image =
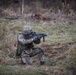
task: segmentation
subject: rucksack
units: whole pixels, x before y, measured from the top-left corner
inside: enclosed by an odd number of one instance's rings
[[[19,43],[18,38],[19,34],[17,37],[17,47],[16,52],[16,56],[19,56],[20,58],[22,51],[20,47],[20,41]],[[21,33],[20,32],[20,34],[21,34]]]

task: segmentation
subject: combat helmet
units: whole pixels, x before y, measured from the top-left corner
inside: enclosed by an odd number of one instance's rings
[[[22,32],[24,33],[22,34],[27,34],[25,35],[32,33],[32,29],[31,26],[25,25],[23,28]]]

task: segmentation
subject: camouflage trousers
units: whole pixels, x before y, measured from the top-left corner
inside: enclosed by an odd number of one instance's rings
[[[45,58],[43,50],[40,48],[33,48],[31,49],[23,50],[21,55],[21,59],[23,64],[32,65],[32,61],[31,57],[34,57],[32,56],[38,55],[39,61],[41,62],[45,62]]]

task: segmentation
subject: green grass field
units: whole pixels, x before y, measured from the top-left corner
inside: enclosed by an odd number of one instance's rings
[[[48,45],[49,45],[53,44],[58,43],[66,45],[66,43],[75,42],[76,42],[76,25],[75,23],[73,24],[66,23],[60,22],[55,23],[55,25],[53,25],[49,22],[45,22],[41,21],[37,22],[38,21],[32,22],[31,22],[23,20],[0,20],[0,75],[69,75],[73,75],[73,73],[71,74],[69,69],[69,72],[66,68],[71,66],[70,64],[72,63],[73,65],[72,64],[73,68],[76,64],[75,56],[76,50],[76,44],[69,45],[68,48],[69,46],[68,50],[67,50],[61,54],[60,53],[57,57],[53,58],[52,58],[48,61],[46,66],[39,66],[36,61],[35,63],[36,64],[30,67],[21,65],[19,64],[18,66],[18,62],[15,56],[16,46],[15,46],[17,42],[17,36],[19,32],[21,32],[22,29],[24,25],[30,25],[34,31],[36,31],[38,33],[44,33],[48,35],[46,38],[46,41],[41,43],[41,44],[37,46]],[[55,45],[55,46],[52,47],[54,48],[58,48],[59,47],[63,45],[57,46],[59,45]],[[70,58],[71,58],[73,62],[72,62],[69,64],[67,63],[71,61]],[[56,58],[59,57],[59,55],[61,59]],[[57,51],[56,49],[54,50]],[[20,63],[20,60],[19,61]],[[48,65],[50,66],[47,66]]]

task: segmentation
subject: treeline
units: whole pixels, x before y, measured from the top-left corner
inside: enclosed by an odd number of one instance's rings
[[[36,14],[37,8],[37,7],[46,9],[49,8],[47,9],[51,8],[62,11],[62,12],[66,13],[70,13],[70,10],[69,9],[75,10],[76,12],[76,0],[0,0],[0,7],[8,8],[9,5],[9,7],[12,6],[15,11],[15,9],[18,10],[18,9],[15,8],[20,8],[20,13],[23,14],[25,10],[25,6],[27,5],[31,7],[32,7]],[[1,11],[1,10],[0,9],[0,11]]]
[[[36,1],[41,2],[43,8],[55,7],[60,8],[62,7],[62,4],[66,6],[70,6],[72,9],[76,9],[76,0],[24,0],[25,4],[27,5],[31,5],[32,2],[38,2]],[[19,3],[23,0],[0,0],[0,6],[5,6],[11,3]]]

